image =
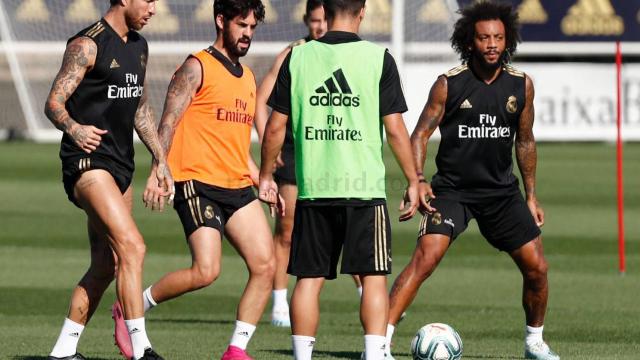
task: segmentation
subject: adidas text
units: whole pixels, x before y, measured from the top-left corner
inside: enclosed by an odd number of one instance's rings
[[[310,97],[310,105],[315,106],[336,106],[355,107],[359,107],[360,103],[360,99],[359,96],[354,96],[338,93],[326,93],[321,95],[314,95]]]

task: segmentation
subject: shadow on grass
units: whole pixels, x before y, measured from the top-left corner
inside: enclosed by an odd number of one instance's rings
[[[360,359],[361,352],[346,351],[313,351],[314,355],[320,357],[330,357],[344,359]],[[288,349],[286,350],[280,349],[278,350],[263,350],[263,352],[267,352],[282,355],[288,355],[288,356],[292,355],[292,350]]]
[[[220,325],[235,324],[235,320],[205,320],[201,319],[177,318],[165,318],[163,319],[146,319],[147,322],[154,323],[162,323],[185,324],[215,324]]]
[[[19,355],[11,358],[9,359],[14,360],[47,360],[48,356],[37,356],[29,355],[25,356]],[[91,360],[112,360],[115,358],[93,358],[92,356]]]
[[[490,355],[472,355],[474,354],[469,355],[463,354],[465,359],[502,359],[517,360],[521,360],[525,358],[517,356],[510,356]]]

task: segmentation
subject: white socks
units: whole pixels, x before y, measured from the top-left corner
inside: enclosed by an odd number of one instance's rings
[[[236,325],[231,340],[230,345],[237,347],[245,351],[247,346],[256,328],[256,326],[242,321],[236,320]]]
[[[385,336],[377,335],[364,335],[365,345],[365,360],[383,360],[385,357]]]
[[[156,306],[157,306],[157,304],[153,298],[151,292],[151,286],[149,286],[143,293],[144,312],[146,313],[147,311]]]
[[[312,356],[313,348],[315,344],[315,337],[304,336],[298,335],[292,335],[292,342],[293,346],[294,360],[311,360]]]
[[[131,339],[134,356],[134,359],[138,359],[142,357],[146,348],[151,348],[151,345],[146,333],[144,317],[136,319],[125,320],[125,324],[128,330]]]
[[[62,328],[56,343],[50,355],[54,357],[65,357],[73,355],[77,352],[77,345],[84,328],[84,326],[67,318],[66,317]]]
[[[287,300],[287,288],[284,289],[281,289],[273,290],[272,294],[273,298],[273,309],[280,309],[284,310],[286,309],[288,313],[288,308],[289,308]]]
[[[395,326],[388,323],[387,327],[385,341],[385,354],[390,354],[391,352],[391,343],[393,335],[395,330]]]
[[[543,326],[537,327],[526,326],[526,332],[525,343],[530,346],[537,343],[542,342],[543,342],[543,336],[542,338],[543,330]]]

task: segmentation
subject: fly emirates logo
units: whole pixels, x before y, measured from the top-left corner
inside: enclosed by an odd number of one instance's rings
[[[511,131],[510,127],[496,126],[496,122],[497,116],[493,116],[488,114],[479,114],[479,126],[458,125],[458,135],[460,139],[466,139],[487,138],[491,139],[498,138],[509,138],[511,135]]]
[[[125,73],[125,78],[126,86],[120,87],[116,85],[109,85],[107,91],[107,95],[109,99],[122,99],[137,98],[142,96],[143,92],[143,86],[138,84],[138,74]]]
[[[221,108],[216,109],[216,119],[220,121],[232,122],[246,124],[252,126],[254,114],[247,114],[247,102],[236,98],[235,101],[235,109],[233,110]]]

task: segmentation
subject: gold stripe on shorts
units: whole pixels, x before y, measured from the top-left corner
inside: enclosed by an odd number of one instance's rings
[[[183,191],[184,195],[188,202],[193,221],[196,226],[200,226],[195,215],[194,208],[192,201],[190,197],[190,189],[189,184],[188,182],[183,185]]]
[[[422,219],[420,223],[419,231],[419,235],[418,236],[420,237],[426,234],[427,228],[427,224],[428,214],[424,214]]]
[[[197,213],[199,217],[200,223],[203,224],[204,224],[204,221],[202,217],[202,213],[200,205],[200,200],[198,196],[196,196],[195,199],[195,201],[197,205]]]
[[[382,241],[383,255],[383,269],[384,271],[388,271],[388,260],[387,241],[386,220],[386,216],[383,205],[380,205],[380,212],[382,217],[381,220]]]
[[[375,211],[374,218],[374,255],[375,271],[379,271],[380,265],[379,267],[378,249],[379,227],[379,218],[377,208],[376,206],[374,210]]]

